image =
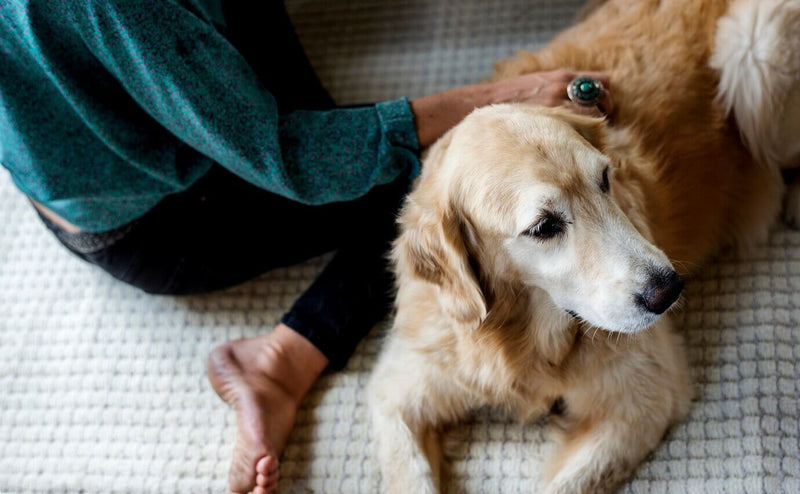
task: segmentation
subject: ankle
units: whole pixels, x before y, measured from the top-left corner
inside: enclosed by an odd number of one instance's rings
[[[272,332],[265,337],[259,356],[258,367],[262,371],[280,383],[299,403],[308,392],[313,384],[328,365],[328,360],[323,353],[301,335],[284,324],[278,324]]]

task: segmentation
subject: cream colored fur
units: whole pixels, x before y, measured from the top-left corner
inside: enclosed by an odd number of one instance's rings
[[[756,159],[775,170],[800,167],[800,92],[796,89],[800,78],[800,0],[762,0],[758,2],[740,0],[733,4],[729,13],[720,20],[711,65],[720,71],[719,95],[728,111],[734,115],[745,142]],[[789,225],[800,229],[800,180],[789,185],[784,210],[784,218]]]
[[[789,166],[800,166],[800,91],[796,90],[800,75],[800,0],[762,0],[758,2],[740,0],[732,4],[729,14],[720,19],[715,39],[715,50],[710,66],[720,71],[719,93],[726,110],[734,115],[745,142],[754,156],[762,162],[777,169]]]
[[[400,218],[401,233],[393,252],[397,283],[397,316],[368,388],[374,433],[386,491],[393,493],[438,493],[441,470],[440,431],[473,409],[486,405],[502,407],[524,419],[546,414],[556,401],[565,403],[565,412],[552,417],[561,444],[543,474],[549,493],[595,493],[613,491],[658,443],[668,427],[686,415],[690,394],[684,350],[667,314],[659,317],[635,302],[654,270],[691,274],[723,246],[745,242],[762,235],[779,211],[781,184],[775,171],[752,160],[717,95],[719,73],[708,65],[714,49],[717,23],[729,8],[726,0],[612,1],[594,3],[583,20],[538,53],[525,53],[497,65],[497,77],[562,67],[610,72],[617,106],[610,122],[573,115],[565,110],[501,104],[476,111],[432,147]],[[547,239],[535,237],[531,226],[554,214],[563,219],[563,231]],[[610,191],[601,186],[605,167],[610,169]]]

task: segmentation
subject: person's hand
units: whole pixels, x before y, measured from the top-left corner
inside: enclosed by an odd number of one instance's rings
[[[498,81],[490,84],[491,98],[491,103],[499,103],[522,102],[552,107],[561,106],[566,106],[577,113],[599,117],[610,114],[613,109],[613,103],[610,93],[611,84],[608,78],[605,74],[594,72],[584,72],[578,73],[565,70],[558,70],[546,72],[537,72]],[[596,105],[585,106],[575,103],[568,98],[567,87],[576,77],[590,77],[602,83],[603,89]]]
[[[434,142],[473,110],[479,107],[496,103],[522,102],[547,106],[565,106],[579,113],[598,117],[609,114],[613,109],[613,103],[610,93],[610,82],[607,76],[601,73],[587,72],[580,73],[564,70],[537,72],[494,82],[462,87],[419,98],[411,101],[411,107],[414,114],[419,142],[423,148]],[[596,106],[583,106],[570,101],[567,94],[567,85],[578,76],[588,76],[600,81],[604,88]]]

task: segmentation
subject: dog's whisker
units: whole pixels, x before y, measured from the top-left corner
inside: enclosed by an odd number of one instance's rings
[[[702,267],[698,264],[690,261],[674,259],[668,259],[674,267],[678,267],[683,268],[684,271],[691,271]]]

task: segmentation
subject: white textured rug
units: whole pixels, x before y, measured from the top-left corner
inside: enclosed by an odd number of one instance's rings
[[[204,357],[217,342],[267,331],[323,265],[324,259],[278,271],[225,293],[191,298],[150,297],[118,283],[68,254],[44,229],[23,197],[12,187],[5,171],[0,173],[0,493],[225,492],[227,467],[235,433],[234,417],[208,386],[204,374]],[[688,344],[697,397],[688,420],[676,427],[625,487],[624,493],[800,493],[799,404],[800,366],[800,234],[778,227],[767,243],[741,258],[725,257],[688,285],[682,328]],[[368,0],[294,0],[288,6],[316,69],[341,103],[414,96],[481,79],[490,72],[492,61],[524,47],[534,47],[568,24],[580,2],[553,0],[428,1]],[[379,493],[380,483],[370,445],[363,390],[380,344],[378,329],[363,343],[344,372],[323,379],[312,392],[285,452],[280,493]],[[547,448],[538,424],[519,425],[488,409],[455,431],[447,493],[514,493],[535,491],[539,461]]]

